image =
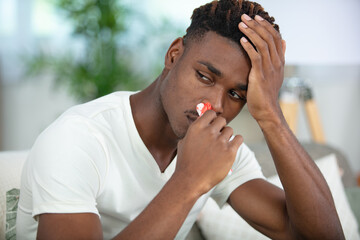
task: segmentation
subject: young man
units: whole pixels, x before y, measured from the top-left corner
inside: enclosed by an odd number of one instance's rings
[[[259,231],[273,239],[345,239],[328,186],[316,166],[291,133],[282,115],[277,99],[283,77],[285,45],[272,18],[258,4],[246,1],[221,0],[212,2],[194,10],[192,22],[185,36],[174,41],[166,53],[164,71],[147,89],[136,93],[118,92],[73,108],[66,112],[39,136],[24,167],[18,215],[17,228],[19,238],[60,239],[184,239],[207,199],[212,196],[221,207],[226,201],[250,224]],[[284,191],[272,185],[265,180],[252,152],[242,142],[241,136],[237,135],[232,139],[233,131],[227,124],[238,114],[246,103],[251,114],[261,127],[284,187]],[[197,103],[211,103],[212,109],[200,117],[196,112]]]

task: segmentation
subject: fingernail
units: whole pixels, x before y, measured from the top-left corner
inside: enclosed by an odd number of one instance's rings
[[[255,17],[256,20],[263,21],[264,20],[261,16],[257,15]]]
[[[244,28],[248,28],[248,27],[245,23],[241,22],[240,21],[240,26]]]
[[[245,43],[249,41],[244,37],[243,38],[242,36],[241,41]]]
[[[244,18],[248,21],[251,21],[253,19],[246,14],[243,14]]]

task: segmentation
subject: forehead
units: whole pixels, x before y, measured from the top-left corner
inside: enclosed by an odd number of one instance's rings
[[[192,39],[188,41],[185,47],[185,54],[186,61],[195,62],[206,62],[210,63],[217,69],[225,76],[236,75],[240,78],[247,78],[250,71],[251,66],[250,61],[247,55],[242,47],[237,43],[232,40],[219,35],[215,32],[209,31],[200,39]]]

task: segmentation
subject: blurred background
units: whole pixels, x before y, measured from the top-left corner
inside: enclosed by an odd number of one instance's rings
[[[162,68],[165,53],[172,40],[184,34],[189,23],[192,10],[209,1],[197,0],[168,1],[152,0],[142,1],[132,0],[0,0],[0,151],[30,149],[37,136],[64,111],[72,106],[98,97],[116,90],[141,90],[157,77]],[[360,27],[358,26],[359,0],[319,0],[315,1],[275,0],[271,1],[259,0],[265,9],[274,16],[287,43],[286,62],[286,79],[301,79],[312,92],[326,143],[342,151],[348,158],[355,173],[360,173]],[[242,134],[248,143],[264,141],[262,133],[246,109],[231,123],[237,133]],[[291,100],[297,102],[296,133],[301,142],[312,141],[311,133],[302,99],[294,93],[295,98]]]

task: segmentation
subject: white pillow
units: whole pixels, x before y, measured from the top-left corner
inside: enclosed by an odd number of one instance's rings
[[[238,239],[247,240],[254,240],[269,239],[254,229],[235,212],[229,205],[225,205],[221,210],[213,199],[209,199],[198,218],[198,223],[201,230],[206,239],[211,240],[219,239],[224,240]],[[339,169],[335,155],[331,154],[316,161],[316,163],[322,173],[328,184],[334,199],[335,204],[344,232],[346,239],[351,240],[360,240],[357,223],[355,218],[352,212],[346,197],[339,173]],[[277,186],[282,187],[279,177],[276,175],[267,179],[270,181]]]
[[[5,231],[6,209],[6,192],[14,188],[20,189],[20,185],[21,173],[24,162],[28,155],[28,151],[14,151],[10,152],[0,152],[0,239],[5,239]]]

